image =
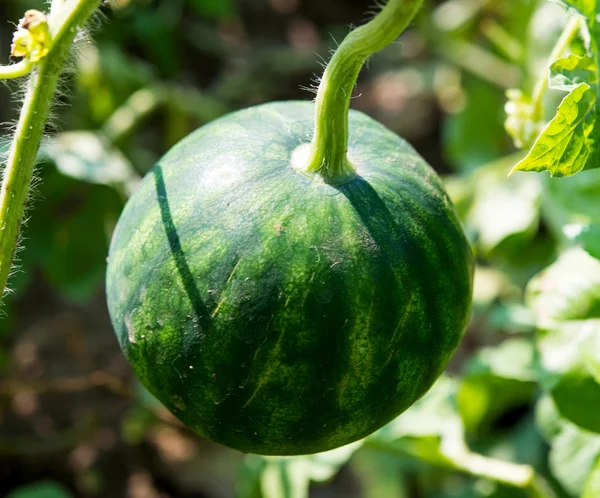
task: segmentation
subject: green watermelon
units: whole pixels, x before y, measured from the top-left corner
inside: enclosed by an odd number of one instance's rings
[[[310,142],[314,132],[314,103],[286,102],[264,105],[233,113],[203,127],[174,147],[152,170],[129,201],[116,228],[110,250],[107,278],[107,295],[111,317],[120,345],[142,383],[177,417],[201,435],[238,450],[268,455],[300,455],[330,450],[365,437],[403,412],[430,388],[456,350],[468,320],[472,288],[473,257],[454,210],[436,174],[404,140],[362,113],[351,111],[348,157],[358,174],[338,186],[315,180],[295,168],[292,159],[299,147]]]

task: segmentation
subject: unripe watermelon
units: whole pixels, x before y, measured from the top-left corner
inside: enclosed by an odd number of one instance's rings
[[[404,411],[431,387],[457,347],[467,323],[471,300],[473,263],[471,252],[452,206],[437,175],[406,142],[362,113],[351,111],[348,157],[359,175],[337,187],[314,181],[290,165],[293,152],[313,138],[314,104],[285,101],[236,112],[203,127],[174,147],[151,171],[125,207],[111,245],[107,279],[108,305],[119,343],[143,384],[176,416],[204,437],[242,451],[273,455],[292,455],[326,451],[365,437]]]

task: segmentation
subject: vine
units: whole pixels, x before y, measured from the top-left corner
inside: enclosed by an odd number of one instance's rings
[[[16,78],[31,74],[26,86],[26,92],[17,127],[11,144],[0,195],[0,296],[4,293],[18,242],[28,194],[32,178],[37,155],[49,115],[59,79],[78,31],[88,20],[100,4],[102,0],[53,0],[49,17],[39,11],[29,10],[21,21],[13,39],[12,56],[25,58],[20,63],[7,66],[0,66],[0,79]]]
[[[299,168],[310,174],[317,174],[326,182],[332,184],[342,183],[355,175],[355,170],[347,159],[348,137],[348,117],[352,92],[362,68],[367,59],[396,40],[412,21],[423,4],[423,0],[390,0],[374,19],[350,33],[338,48],[327,67],[319,86],[316,101],[316,127],[314,136],[311,144],[300,149],[294,161]]]

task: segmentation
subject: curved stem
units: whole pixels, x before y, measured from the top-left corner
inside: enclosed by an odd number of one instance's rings
[[[0,80],[5,79],[12,79],[21,77],[31,72],[32,65],[29,59],[26,59],[16,64],[6,65],[0,65]]]
[[[367,24],[355,30],[348,35],[336,51],[325,72],[319,87],[316,102],[316,124],[315,133],[303,169],[309,173],[317,173],[328,183],[341,183],[356,174],[346,156],[348,145],[348,116],[353,89],[361,69],[368,57],[390,44],[405,30],[423,4],[423,0],[390,0],[377,16]]]
[[[78,28],[85,23],[100,4],[100,0],[69,0],[62,4],[61,10],[52,18],[50,26],[53,37],[51,50],[36,66],[27,86],[27,90],[16,131],[11,145],[0,193],[0,297],[4,292],[17,245],[27,198],[37,154],[48,118],[52,102],[64,64],[68,56]]]
[[[579,31],[581,20],[578,16],[573,16],[568,22],[552,51],[548,59],[548,68],[564,53]],[[542,100],[548,89],[549,81],[549,76],[544,72],[537,81],[532,94],[532,101],[537,119],[544,120],[544,111],[542,105]]]

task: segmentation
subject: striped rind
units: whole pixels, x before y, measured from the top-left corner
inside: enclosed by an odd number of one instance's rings
[[[117,226],[110,249],[107,284],[109,310],[120,345],[143,384],[181,420],[203,436],[242,451],[274,455],[306,454],[328,450],[363,438],[401,413],[429,389],[457,348],[468,319],[472,287],[472,255],[454,211],[437,175],[406,142],[362,113],[350,112],[349,158],[359,171],[356,179],[335,187],[311,181],[289,165],[293,151],[313,137],[314,106],[310,103],[288,102],[269,104],[234,113],[199,129],[170,151],[147,176],[128,203]]]

